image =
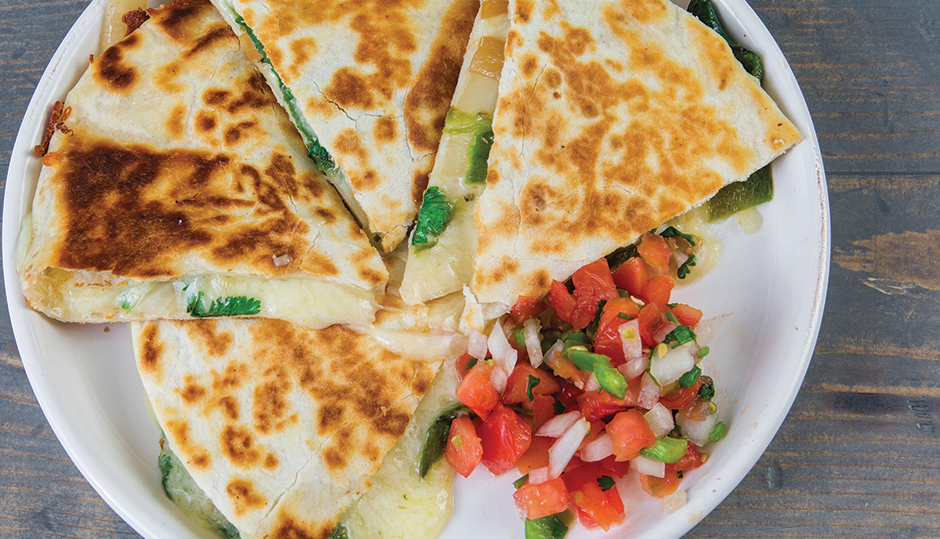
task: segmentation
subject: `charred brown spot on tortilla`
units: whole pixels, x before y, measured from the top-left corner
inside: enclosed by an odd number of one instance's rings
[[[317,431],[320,435],[334,431],[342,424],[344,417],[344,407],[337,403],[327,403],[322,406],[318,412],[317,417]]]
[[[323,455],[324,461],[330,470],[338,470],[346,467],[347,461],[343,451],[332,447],[324,450]]]
[[[165,127],[168,136],[175,139],[180,139],[184,134],[184,123],[187,111],[183,105],[178,105],[173,108],[170,114],[166,119]]]
[[[185,421],[170,420],[166,422],[165,426],[169,439],[175,440],[176,448],[179,457],[190,465],[197,468],[204,468],[208,466],[211,460],[209,453],[203,448],[197,445],[191,440],[189,432],[189,424]]]
[[[356,171],[356,175],[349,171],[349,181],[357,191],[369,191],[378,187],[379,177],[375,170],[369,166],[368,155],[355,130],[348,128],[340,132],[335,142],[334,153],[342,157],[345,162],[356,161],[356,166],[350,168]]]
[[[190,404],[202,399],[207,393],[206,389],[193,381],[191,375],[182,389],[183,390],[178,390],[181,398],[185,403]]]
[[[187,48],[182,54],[182,58],[190,59],[199,54],[216,46],[217,43],[236,39],[235,35],[227,23],[221,22],[214,27],[203,31],[202,35]]]
[[[236,514],[242,514],[249,510],[266,505],[266,499],[260,494],[256,492],[251,482],[240,479],[235,479],[228,483],[226,487],[226,494],[232,499]]]
[[[210,89],[205,91],[202,98],[205,103],[210,106],[221,106],[233,95],[228,90]]]
[[[187,41],[186,32],[188,28],[196,23],[201,11],[206,8],[203,3],[190,0],[175,0],[151,12],[157,23],[166,34],[177,41]]]
[[[208,319],[204,319],[190,324],[182,325],[188,333],[191,339],[198,343],[200,347],[210,358],[225,356],[231,348],[234,342],[234,337],[231,332],[219,329],[219,325],[216,320]]]
[[[253,393],[253,414],[255,421],[255,429],[263,434],[269,434],[283,430],[288,426],[297,422],[298,417],[296,413],[289,415],[290,405],[287,399],[291,389],[291,385],[288,376],[275,372],[275,376],[262,385],[256,387]]]
[[[514,15],[516,19],[523,23],[529,22],[531,18],[533,10],[535,6],[533,0],[521,0],[516,3],[516,9]]]
[[[243,373],[246,369],[245,366],[234,361],[226,365],[222,371],[213,371],[212,376],[213,378],[212,387],[214,391],[227,391],[239,387],[247,381]]]
[[[396,120],[383,117],[376,119],[374,127],[374,136],[377,142],[382,143],[391,143],[395,141],[396,137]]]
[[[143,370],[153,374],[158,373],[159,361],[163,354],[164,350],[163,344],[159,339],[159,328],[157,324],[151,323],[147,323],[142,332],[139,340],[142,350],[140,354],[140,363]]]
[[[277,457],[272,453],[268,453],[265,458],[263,464],[264,468],[269,470],[273,470],[277,468],[279,464]]]
[[[239,418],[239,409],[238,402],[231,396],[227,395],[219,398],[216,403],[216,407],[218,407],[224,416],[231,421],[237,421]]]
[[[459,0],[454,2],[442,19],[442,24],[431,45],[431,53],[427,61],[419,70],[414,83],[405,100],[404,113],[409,142],[417,152],[429,152],[437,149],[446,117],[461,68],[468,40],[479,3],[477,0]]]
[[[216,115],[205,111],[199,111],[196,116],[195,121],[195,127],[198,132],[209,132],[214,130],[218,124],[218,120]]]
[[[410,415],[396,411],[389,411],[381,415],[372,423],[377,431],[394,438],[400,437],[404,432],[407,427],[410,420]]]
[[[236,427],[229,425],[222,430],[219,440],[223,453],[234,465],[244,467],[254,466],[262,458],[259,449],[254,444],[252,433],[247,429],[240,427]]]
[[[258,123],[254,121],[244,121],[226,128],[223,135],[223,139],[226,144],[230,146],[235,145],[244,135],[252,130]]]
[[[138,77],[136,69],[131,65],[124,62],[124,48],[133,48],[139,41],[138,34],[131,34],[130,36],[103,51],[93,65],[95,77],[112,90],[116,92],[128,91],[136,81]]]
[[[282,522],[278,527],[274,533],[272,539],[329,539],[336,524],[323,528],[316,533],[309,532],[290,518],[279,514],[279,518]]]

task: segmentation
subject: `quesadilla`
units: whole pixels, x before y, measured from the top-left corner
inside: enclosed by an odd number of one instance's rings
[[[462,68],[446,120],[438,151],[415,227],[410,236],[408,257],[400,293],[405,303],[416,304],[460,291],[472,276],[476,234],[473,215],[477,199],[485,188],[488,154],[493,141],[492,121],[496,106],[499,80],[503,64],[503,52],[509,25],[506,0],[484,0],[476,17]]]
[[[136,322],[131,325],[137,364],[149,401],[169,446],[196,483],[243,538],[284,537],[329,538],[344,511],[368,489],[386,454],[406,431],[420,399],[428,392],[441,362],[440,358],[392,351],[372,337],[338,325],[315,331],[272,319],[215,319],[195,321]]]
[[[311,156],[318,160],[349,204],[385,251],[390,252],[406,235],[425,187],[479,0],[330,2],[265,0],[213,0],[233,29],[242,36],[245,55],[255,60],[304,137]]]
[[[474,210],[477,236],[470,301],[489,307],[487,318],[506,312],[520,295],[543,297],[553,279],[565,280],[578,268],[636,240],[641,234],[705,202],[724,185],[743,180],[801,139],[797,130],[735,58],[725,40],[694,17],[667,0],[634,0],[546,3],[516,0],[509,2],[510,24],[493,126],[494,140],[489,157],[486,188]]]
[[[23,292],[31,306],[56,319],[73,322],[104,322],[161,318],[182,319],[210,316],[267,316],[317,328],[336,323],[370,324],[387,280],[386,267],[337,194],[306,154],[304,143],[260,75],[239,51],[238,39],[210,3],[197,0],[174,0],[158,10],[138,29],[96,57],[66,99],[43,162],[31,215],[22,228],[18,268]]]

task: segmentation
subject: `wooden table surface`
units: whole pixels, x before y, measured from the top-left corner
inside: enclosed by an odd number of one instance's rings
[[[756,0],[750,2],[778,41],[798,78],[814,120],[824,157],[832,215],[832,267],[825,313],[815,353],[801,390],[783,426],[760,460],[731,495],[686,536],[692,538],[940,538],[940,252],[934,242],[940,242],[940,2],[934,0]],[[0,538],[70,537],[75,538],[137,537],[136,533],[104,503],[75,468],[48,425],[32,393],[17,350],[4,300],[0,317]],[[5,178],[18,126],[44,67],[87,2],[60,0],[0,0],[0,178]]]

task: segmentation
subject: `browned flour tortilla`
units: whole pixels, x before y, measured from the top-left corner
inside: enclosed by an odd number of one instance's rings
[[[667,0],[577,1],[545,2],[509,1],[511,20],[494,123],[495,140],[490,156],[486,189],[474,211],[479,238],[471,289],[480,303],[500,306],[504,312],[519,295],[544,296],[552,279],[564,280],[578,268],[636,240],[642,233],[706,201],[725,184],[744,179],[801,139],[797,131],[755,80],[738,63],[724,40],[692,16]]]
[[[66,99],[60,125],[45,155],[32,210],[21,237],[19,268],[22,288],[30,305],[61,321],[94,322],[160,318],[188,318],[188,303],[201,292],[203,312],[208,312],[213,301],[242,296],[258,301],[258,315],[284,318],[316,328],[339,322],[369,324],[377,307],[376,295],[383,293],[388,274],[379,255],[347,211],[339,196],[307,156],[304,144],[258,72],[240,53],[237,37],[208,1],[176,0],[159,9],[140,28],[96,57]]]
[[[246,25],[261,44],[270,62],[258,62],[269,83],[287,104],[280,83],[290,90],[302,117],[346,176],[335,181],[350,206],[361,208],[368,220],[368,227],[388,252],[404,238],[418,208],[432,165],[479,0],[369,0],[358,2],[326,2],[310,0],[212,0],[237,32],[247,34]],[[243,39],[247,56],[261,59],[251,40]]]
[[[215,320],[132,323],[132,331],[138,368],[155,414],[172,449],[200,487],[245,539],[271,537],[327,539],[346,508],[361,496],[385,456],[405,430],[421,397],[427,392],[441,361],[427,362],[390,351],[373,338],[339,326],[313,331],[280,321],[262,319],[219,319]]]

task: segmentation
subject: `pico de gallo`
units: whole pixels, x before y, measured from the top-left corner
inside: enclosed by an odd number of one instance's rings
[[[672,228],[646,234],[631,247],[578,269],[568,283],[554,281],[546,298],[520,297],[506,317],[496,321],[488,336],[474,332],[468,352],[455,362],[461,382],[455,393],[462,405],[443,414],[438,428],[446,437],[442,456],[459,473],[466,477],[481,465],[496,476],[518,469],[514,502],[525,514],[526,539],[563,538],[575,516],[582,526],[606,530],[625,519],[625,508],[617,484],[633,467],[644,490],[675,508],[684,504],[684,491],[678,488],[683,473],[701,466],[709,457],[699,449],[722,438],[726,426],[718,420],[713,379],[702,373],[700,362],[709,352],[706,342],[721,323],[718,319],[702,321],[703,312],[691,306],[670,301],[677,279],[685,278],[695,261],[696,238]]]

